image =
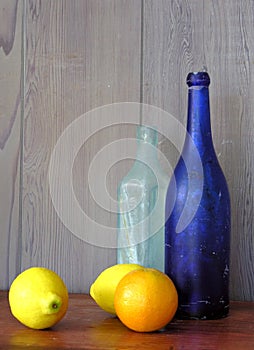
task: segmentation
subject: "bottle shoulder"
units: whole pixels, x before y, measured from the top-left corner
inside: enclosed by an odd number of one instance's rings
[[[161,187],[166,187],[168,184],[170,179],[168,175],[162,168],[159,162],[153,163],[146,163],[136,160],[131,168],[128,172],[123,178],[120,183],[119,187],[125,186],[124,185],[133,183],[135,185],[140,184],[140,186],[145,186],[150,184],[152,186],[159,183]]]
[[[180,172],[184,174],[185,172],[187,176],[189,172],[194,171],[198,169],[201,174],[203,173],[204,175],[208,173],[211,173],[218,176],[222,176],[225,177],[224,174],[223,170],[219,161],[216,155],[214,156],[204,157],[197,159],[196,158],[190,159],[190,158],[185,156],[185,157],[181,155],[178,161],[174,170],[174,173]]]
[[[201,167],[199,166],[195,167],[194,163],[189,169],[181,156],[175,168],[173,178],[174,181],[171,181],[171,187],[177,185],[177,192],[181,192],[183,191],[187,193],[191,188],[195,196],[199,191],[203,192],[204,191],[212,193],[216,196],[217,195],[224,193],[226,197],[229,197],[229,192],[227,183],[226,178],[223,171],[221,166],[217,158],[205,160],[201,161]]]

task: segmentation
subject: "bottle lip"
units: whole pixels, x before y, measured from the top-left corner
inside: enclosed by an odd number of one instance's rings
[[[207,72],[203,71],[199,71],[201,72],[190,72],[187,76],[186,82],[189,87],[194,86],[201,86],[208,87],[210,84],[210,78]]]

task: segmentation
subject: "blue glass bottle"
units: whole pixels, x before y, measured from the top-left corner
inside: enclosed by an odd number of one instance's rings
[[[140,124],[137,128],[137,152],[135,161],[133,166],[125,177],[123,178],[118,187],[118,236],[117,263],[135,263],[143,266],[156,268],[164,272],[165,218],[165,200],[169,178],[161,167],[158,157],[158,151],[157,147],[158,141],[158,134],[155,129]]]
[[[174,175],[168,187],[166,202],[165,245],[165,272],[173,279],[179,294],[179,307],[176,316],[180,318],[211,319],[227,316],[229,309],[229,270],[230,248],[230,199],[226,181],[218,161],[213,145],[210,122],[209,91],[210,78],[207,72],[188,73],[187,79],[188,91],[188,104],[187,133],[182,153],[174,171]],[[188,220],[189,211],[193,212],[192,218]]]

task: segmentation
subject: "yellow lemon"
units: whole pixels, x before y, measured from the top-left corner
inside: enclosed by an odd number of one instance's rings
[[[68,307],[68,291],[60,276],[51,270],[41,267],[32,267],[19,274],[11,284],[9,292],[9,303],[12,314],[17,319],[23,324],[34,329],[42,329],[51,327],[61,320],[64,316]]]
[[[140,265],[136,264],[116,264],[102,271],[90,288],[90,295],[101,308],[107,312],[116,315],[114,304],[114,296],[116,288],[121,279],[128,273],[134,270],[140,269],[144,268]]]

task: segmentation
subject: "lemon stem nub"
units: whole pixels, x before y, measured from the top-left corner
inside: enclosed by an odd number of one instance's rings
[[[47,294],[41,303],[41,307],[44,314],[51,314],[56,313],[60,310],[62,303],[62,299],[57,294],[51,293],[47,293]]]

